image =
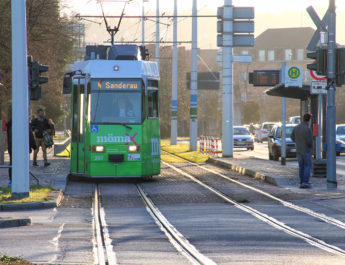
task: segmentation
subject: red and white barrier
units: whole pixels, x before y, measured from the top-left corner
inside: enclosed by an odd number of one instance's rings
[[[200,148],[200,152],[203,153],[205,152],[204,146],[205,146],[204,136],[200,136],[199,142]]]
[[[215,137],[207,136],[201,136],[199,140],[200,150],[200,152],[208,154],[210,154],[213,156],[218,156],[219,150],[219,143],[220,139]]]

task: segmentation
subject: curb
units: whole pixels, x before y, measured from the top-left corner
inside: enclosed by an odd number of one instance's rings
[[[31,219],[29,218],[16,219],[12,218],[0,218],[0,228],[18,227],[19,226],[27,226],[31,225]]]
[[[275,186],[281,186],[279,185],[278,184],[279,180],[278,182],[274,177],[257,172],[253,170],[244,168],[231,163],[227,162],[220,161],[212,158],[210,158],[206,161],[225,168],[228,168],[233,171],[239,173],[243,175],[246,175],[262,181],[266,182]]]

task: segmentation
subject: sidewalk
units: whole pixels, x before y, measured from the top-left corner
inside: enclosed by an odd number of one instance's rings
[[[70,162],[68,157],[54,157],[54,148],[52,148],[47,150],[48,156],[48,160],[51,164],[47,167],[44,167],[43,155],[41,149],[38,155],[38,163],[39,167],[32,166],[32,152],[30,155],[30,172],[36,177],[30,176],[30,185],[39,184],[45,186],[49,186],[57,190],[51,192],[49,200],[45,202],[11,203],[0,204],[0,211],[27,210],[45,208],[53,208],[57,206],[62,198],[63,192],[65,189],[70,166],[69,167]],[[16,219],[9,217],[0,217],[0,228],[7,227],[12,227],[26,225],[31,225],[31,221],[30,218],[24,218]],[[9,181],[8,172],[8,168],[0,168],[0,186],[7,186]],[[9,165],[9,158],[7,153],[5,156],[5,164]]]
[[[345,176],[341,175],[337,175],[337,179],[338,185],[336,190],[327,190],[327,182],[326,178],[317,178],[311,177],[310,181],[312,184],[312,189],[299,189],[298,166],[292,165],[287,165],[283,166],[280,161],[273,161],[250,157],[244,157],[235,153],[234,154],[234,158],[228,158],[218,157],[210,158],[208,162],[228,168],[236,172],[256,178],[280,187],[308,192],[312,191],[336,193],[345,193]]]
[[[46,185],[58,189],[64,188],[62,181],[63,181],[62,176],[66,177],[69,172],[69,158],[61,157],[54,157],[54,148],[49,148],[51,149],[47,149],[48,160],[51,164],[47,167],[42,166],[44,165],[43,157],[41,149],[38,154],[38,167],[32,166],[32,159],[33,153],[30,154],[30,171],[37,179],[30,175],[30,185],[37,184],[38,179],[40,185]],[[9,181],[8,172],[8,168],[0,168],[0,186],[7,186]],[[8,166],[9,162],[8,154],[5,154],[5,164]]]

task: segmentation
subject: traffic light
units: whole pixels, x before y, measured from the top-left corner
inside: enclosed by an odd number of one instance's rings
[[[223,13],[224,7],[222,6],[217,8],[217,34],[217,45],[218,47],[222,47],[223,45]]]
[[[311,59],[314,59],[314,62],[310,64],[307,64],[307,68],[310,70],[317,71],[315,72],[319,75],[327,75],[327,49],[318,48],[316,51],[311,52],[307,53],[307,57]]]
[[[49,82],[48,81],[48,77],[43,77],[40,75],[44,72],[48,71],[49,67],[49,66],[45,65],[41,65],[37,62],[34,62],[31,56],[31,60],[29,59],[28,58],[29,70],[29,80],[30,96],[30,100],[37,100],[41,99],[42,95],[42,91],[41,84]]]
[[[336,51],[336,84],[337,86],[341,86],[345,84],[345,48],[337,48]]]

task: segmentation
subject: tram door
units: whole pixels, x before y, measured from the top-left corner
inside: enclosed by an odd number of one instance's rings
[[[87,104],[86,103],[86,93],[87,82],[85,77],[74,77],[73,98],[72,103],[73,107],[72,124],[72,133],[71,156],[71,171],[77,173],[85,173],[85,116]]]

